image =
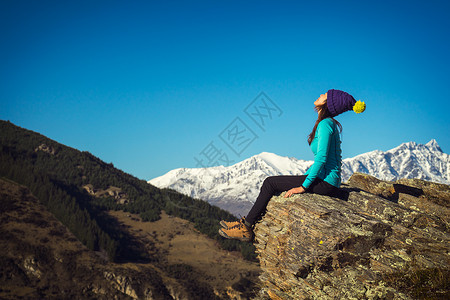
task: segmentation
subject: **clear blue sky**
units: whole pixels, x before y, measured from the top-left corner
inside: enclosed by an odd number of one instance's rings
[[[305,140],[317,118],[312,105],[320,94],[332,88],[341,89],[366,102],[368,110],[359,116],[350,111],[336,118],[343,124],[343,157],[350,157],[376,149],[388,150],[404,142],[426,143],[434,137],[446,153],[450,152],[449,84],[450,54],[450,1],[128,1],[37,1],[1,0],[0,5],[0,119],[9,120],[17,125],[43,134],[66,145],[89,152],[142,179],[151,179],[175,168],[197,166],[197,159],[205,158],[212,145],[234,163],[264,151],[309,160],[314,158]],[[260,128],[244,111],[260,93],[264,92],[279,109]],[[226,129],[244,128],[249,135],[230,141]],[[226,141],[234,147],[239,143],[236,153],[227,146]]]

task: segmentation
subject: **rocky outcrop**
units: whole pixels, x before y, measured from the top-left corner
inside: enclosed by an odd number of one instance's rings
[[[133,276],[126,276],[112,272],[105,271],[104,276],[112,285],[116,289],[126,295],[134,299],[153,299],[152,294],[152,290],[149,288],[144,289],[140,294],[138,290],[140,286],[142,290],[142,287],[138,284],[134,282],[133,278],[137,278]],[[143,274],[138,274],[141,275]]]
[[[111,197],[115,199],[117,203],[122,204],[128,203],[129,202],[127,194],[123,192],[121,188],[110,186],[106,189],[98,189],[94,188],[92,184],[88,184],[83,186],[83,189],[91,195],[98,198],[105,197]]]
[[[39,146],[35,148],[35,152],[41,151],[47,153],[51,155],[55,155],[56,154],[56,150],[52,147],[45,144],[43,144],[39,145]]]
[[[449,296],[450,237],[449,233],[450,211],[450,186],[417,180],[400,180],[396,182],[386,182],[364,174],[354,174],[343,188],[348,192],[348,198],[342,199],[310,194],[297,195],[290,198],[282,198],[283,194],[272,198],[268,205],[266,214],[255,227],[255,244],[263,273],[260,277],[263,286],[261,298],[269,296],[273,299],[409,299],[432,295],[438,298]]]

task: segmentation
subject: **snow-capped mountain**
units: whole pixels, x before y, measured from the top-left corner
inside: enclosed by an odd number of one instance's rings
[[[343,159],[342,172],[342,180],[346,182],[354,172],[359,172],[369,174],[384,180],[394,180],[402,178],[415,178],[448,184],[450,184],[450,156],[442,151],[435,139],[425,144],[418,144],[414,142],[404,143],[395,148],[385,152],[377,150],[359,155],[352,158]]]
[[[295,158],[284,157],[271,153],[264,152],[227,167],[221,166],[206,168],[183,168],[170,171],[164,175],[150,180],[149,183],[160,188],[171,188],[189,196],[201,199],[227,210],[236,215],[246,215],[256,199],[263,181],[267,176],[282,175],[301,175],[312,165],[313,161],[299,160]],[[367,173],[380,179],[391,180],[402,178],[416,178],[450,184],[450,155],[443,153],[435,139],[426,144],[418,144],[414,142],[404,143],[397,147],[385,152],[377,150],[343,160],[342,171],[342,180],[346,182],[353,172]]]

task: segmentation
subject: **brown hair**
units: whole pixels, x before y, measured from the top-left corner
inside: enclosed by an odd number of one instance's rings
[[[328,109],[327,105],[326,101],[323,105],[317,106],[313,109],[318,112],[318,118],[316,121],[312,131],[309,135],[307,141],[310,146],[315,136],[316,131],[317,127],[320,122],[321,121],[326,118],[331,118],[335,124],[339,127],[340,132],[342,132],[342,125],[336,120],[331,116],[331,114]]]

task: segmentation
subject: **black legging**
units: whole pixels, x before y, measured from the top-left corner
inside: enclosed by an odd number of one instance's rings
[[[268,203],[272,196],[296,187],[300,187],[308,175],[302,175],[300,176],[272,176],[265,179],[261,188],[260,193],[251,209],[245,219],[247,223],[253,225],[263,214]],[[340,197],[341,193],[340,189],[318,178],[316,178],[305,192],[337,197]]]

